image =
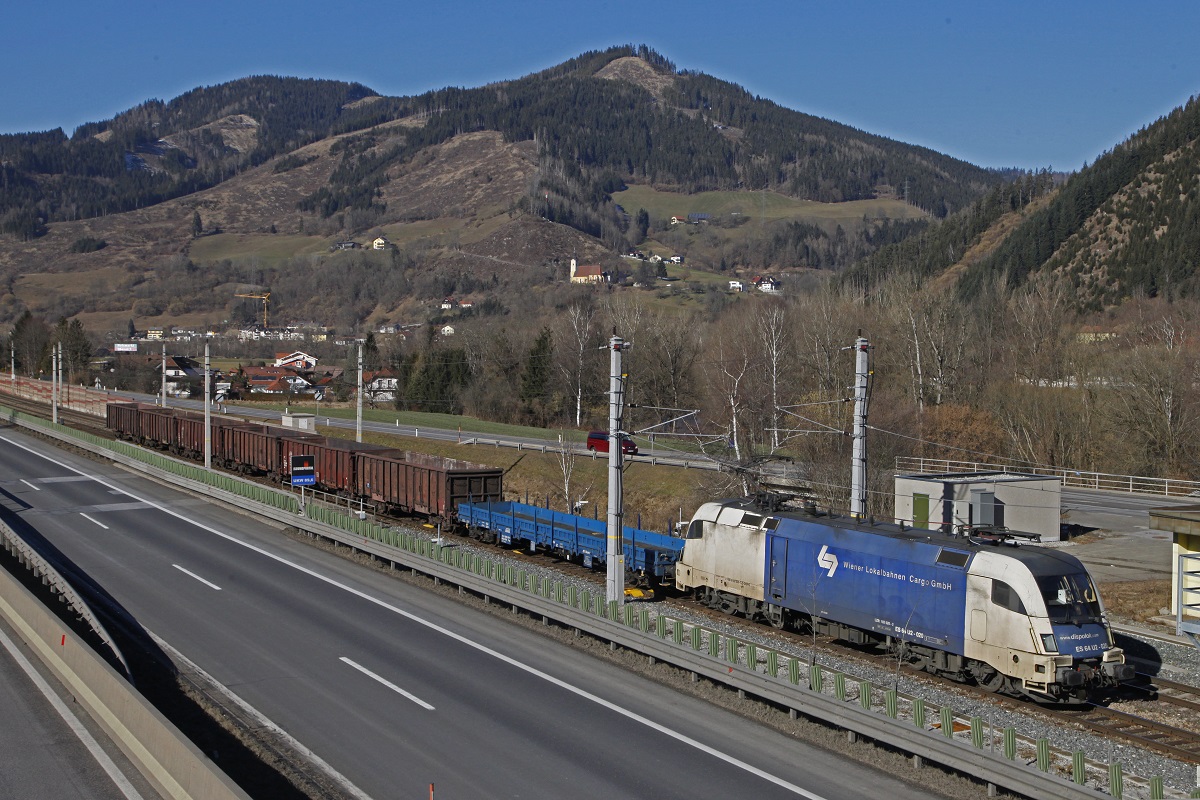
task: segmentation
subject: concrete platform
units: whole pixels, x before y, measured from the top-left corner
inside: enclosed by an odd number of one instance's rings
[[[1120,494],[1093,490],[1064,488],[1062,494],[1063,522],[1082,527],[1091,531],[1059,546],[1082,560],[1099,583],[1150,580],[1169,580],[1171,576],[1172,533],[1151,529],[1148,508],[1195,505],[1195,499],[1174,500],[1158,496]]]

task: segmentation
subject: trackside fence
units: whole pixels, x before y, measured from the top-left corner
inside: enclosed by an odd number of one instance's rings
[[[897,457],[895,461],[896,474],[936,474],[992,472],[1059,477],[1064,487],[1092,489],[1135,494],[1147,494],[1169,496],[1189,496],[1200,493],[1200,482],[1195,481],[1125,475],[1051,467],[951,460],[916,457]]]
[[[738,692],[843,729],[850,740],[868,739],[909,754],[915,764],[935,763],[986,783],[990,793],[1000,788],[1032,798],[1072,800],[1131,794],[1150,799],[1200,797],[1200,789],[1166,789],[1160,777],[1140,778],[1125,774],[1121,762],[1095,762],[1082,753],[1054,749],[1048,740],[1022,738],[1013,727],[995,728],[978,716],[964,716],[830,668],[813,661],[773,649],[642,606],[606,602],[604,590],[586,591],[420,533],[388,526],[310,502],[301,514],[295,496],[227,476],[212,476],[194,466],[136,448],[68,430],[7,412],[9,420],[33,427],[144,472],[172,480],[187,489],[248,508],[257,513],[374,556],[396,568],[404,568],[469,591],[491,604],[500,604],[595,637],[688,672],[694,681],[704,678]]]

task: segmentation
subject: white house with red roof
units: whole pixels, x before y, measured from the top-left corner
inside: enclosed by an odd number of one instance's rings
[[[303,371],[314,369],[319,359],[301,351],[296,351],[289,353],[276,353],[274,367],[285,367]]]

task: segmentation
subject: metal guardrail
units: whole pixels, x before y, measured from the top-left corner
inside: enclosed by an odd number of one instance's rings
[[[1119,763],[1089,769],[1082,753],[1059,753],[1058,762],[1073,766],[1054,769],[1048,740],[1037,740],[1033,757],[1018,756],[1015,730],[1005,728],[1000,751],[987,749],[978,716],[964,722],[946,708],[934,719],[927,719],[924,704],[916,700],[903,716],[896,694],[796,658],[659,614],[650,625],[648,608],[605,603],[603,593],[582,592],[545,577],[539,580],[525,570],[411,533],[345,514],[340,510],[309,503],[302,516],[294,504],[270,502],[260,504],[255,513],[362,551],[380,559],[468,590],[490,602],[499,602],[589,634],[731,688],[796,711],[985,782],[1029,797],[1081,800],[1102,796],[1101,786],[1120,798],[1125,778]],[[14,421],[83,447],[134,469],[172,481],[187,489],[246,509],[251,492],[207,479],[195,479],[188,470],[160,468],[155,462],[174,460],[108,441],[87,442],[65,428],[11,414]],[[1150,778],[1150,797],[1162,797],[1162,778]],[[252,488],[295,500],[295,496],[250,484]],[[870,699],[882,693],[883,703],[878,710]],[[178,461],[177,467],[196,468]],[[1061,769],[1070,779],[1054,773]]]
[[[1063,486],[1138,494],[1150,494],[1168,496],[1200,496],[1200,481],[1195,481],[1124,475],[1058,468],[913,457],[897,457],[895,461],[896,474],[926,474],[992,472],[1058,477],[1062,480]]]
[[[589,451],[584,454],[579,453],[578,448],[573,446],[561,446],[550,443],[541,443],[535,444],[527,442],[499,439],[492,439],[474,436],[461,440],[461,444],[512,448],[543,453],[555,453],[573,451],[579,457],[589,457],[593,460],[608,459],[607,454]],[[722,466],[712,459],[694,459],[679,457],[666,457],[655,455],[636,455],[624,454],[624,460],[645,463],[653,465],[676,466],[686,468],[719,471]]]
[[[131,674],[128,664],[123,654],[111,636],[90,607],[56,568],[4,522],[0,520],[0,545],[17,557],[21,563],[74,610],[109,648],[122,667],[124,677],[128,680]]]

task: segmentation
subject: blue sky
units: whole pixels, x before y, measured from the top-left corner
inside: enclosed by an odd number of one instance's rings
[[[412,94],[446,86],[474,86],[535,72],[588,50],[629,43],[646,43],[682,67],[729,80],[782,105],[992,167],[1076,169],[1200,91],[1200,3],[1031,2],[977,3],[823,2],[630,2],[626,0],[495,2],[269,2],[213,0],[202,3],[60,1],[48,3],[13,3],[5,10],[5,46],[0,49],[0,132],[43,130],[106,119],[149,98],[170,99],[188,90],[259,73],[358,81],[383,94]]]

